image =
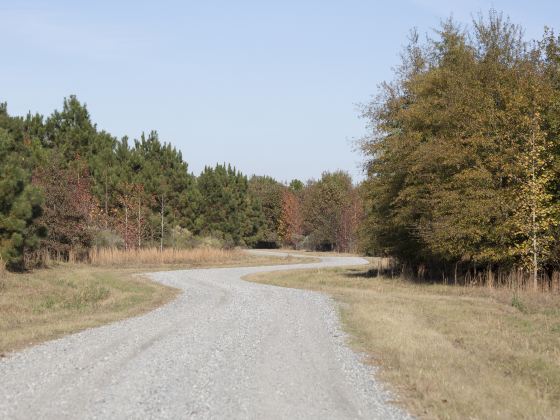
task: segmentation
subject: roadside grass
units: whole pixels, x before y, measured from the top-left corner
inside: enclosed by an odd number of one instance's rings
[[[120,259],[99,261],[95,264],[51,263],[53,267],[19,274],[0,271],[0,357],[6,353],[71,333],[145,313],[170,301],[178,294],[179,290],[154,282],[141,275],[142,272],[192,268],[241,266],[277,264],[290,264],[311,261],[301,258],[249,254],[236,250],[220,252],[214,250],[210,252],[201,252],[182,253],[183,259],[171,259],[169,264],[155,263],[154,259],[136,259],[120,255]]]
[[[389,384],[398,397],[398,402],[413,414],[423,418],[526,419],[560,418],[560,296],[527,292],[512,294],[510,290],[423,284],[397,279],[367,277],[367,268],[348,268],[267,273],[248,276],[247,280],[286,287],[310,289],[330,294],[339,302],[343,324],[352,337],[352,346],[370,355],[370,362],[381,367],[380,379]]]
[[[5,273],[0,290],[0,353],[5,353],[73,332],[107,323],[146,312],[169,301],[177,294],[178,290],[151,282],[147,278],[135,275],[137,271],[130,269],[105,268],[71,264],[60,264],[55,267],[21,274]]]

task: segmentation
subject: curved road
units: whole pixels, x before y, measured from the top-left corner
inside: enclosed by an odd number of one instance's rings
[[[35,419],[96,418],[105,419],[138,418],[178,419],[185,418],[297,418],[402,418],[407,416],[387,402],[390,397],[374,379],[372,373],[346,345],[332,299],[317,293],[249,283],[240,279],[248,274],[266,271],[363,264],[365,260],[358,258],[327,257],[313,264],[241,268],[201,269],[150,274],[154,280],[184,290],[173,302],[145,315],[75,334],[22,351],[0,360],[0,419]]]

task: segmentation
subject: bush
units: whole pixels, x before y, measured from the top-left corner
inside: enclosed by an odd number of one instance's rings
[[[122,237],[112,230],[105,229],[95,232],[93,240],[93,246],[99,248],[116,248],[120,249],[124,248],[124,241]]]
[[[168,247],[176,249],[210,248],[233,248],[233,242],[230,237],[225,239],[216,235],[198,236],[194,234],[189,230],[176,225],[171,231],[164,244]]]

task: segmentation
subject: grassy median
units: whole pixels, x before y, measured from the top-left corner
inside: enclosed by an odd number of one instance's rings
[[[560,418],[560,297],[556,295],[521,293],[503,290],[420,284],[394,279],[368,277],[367,269],[355,268],[295,271],[251,275],[247,280],[280,286],[316,290],[330,294],[339,302],[344,325],[353,338],[353,346],[369,354],[371,363],[381,366],[381,379],[388,383],[399,397],[399,402],[413,414],[426,418],[497,418],[504,419],[527,418]]]
[[[11,351],[91,327],[97,326],[147,312],[173,299],[179,291],[151,281],[140,274],[144,272],[199,267],[222,267],[310,262],[309,259],[263,255],[250,255],[241,251],[227,251],[217,250],[213,252],[195,250],[181,254],[183,260],[173,259],[173,263],[162,264],[152,259],[137,260],[121,257],[113,264],[106,262],[102,264],[53,264],[52,268],[37,270],[23,274],[0,272],[0,357]]]

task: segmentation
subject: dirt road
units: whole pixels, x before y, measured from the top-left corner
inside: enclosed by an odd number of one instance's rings
[[[150,274],[154,280],[182,289],[183,293],[173,302],[145,315],[76,334],[22,351],[0,360],[0,418],[28,419],[97,418],[108,419],[131,418],[297,418],[404,418],[405,414],[388,403],[388,396],[374,379],[370,368],[362,364],[359,357],[345,345],[345,335],[341,332],[335,305],[330,298],[316,293],[255,284],[240,280],[242,276],[256,272],[302,268],[302,265],[270,267],[203,269]],[[362,264],[364,259],[328,257],[304,267],[321,267]]]

